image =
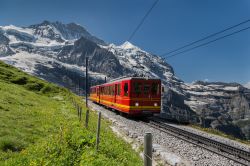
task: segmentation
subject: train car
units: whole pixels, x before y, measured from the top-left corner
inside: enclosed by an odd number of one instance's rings
[[[161,79],[152,79],[137,77],[130,77],[124,78],[114,80],[110,82],[100,85],[90,87],[90,100],[105,106],[116,110],[122,113],[124,113],[130,116],[134,116],[151,115],[156,113],[160,113],[161,107]]]

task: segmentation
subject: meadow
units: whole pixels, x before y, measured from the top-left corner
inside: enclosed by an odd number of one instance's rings
[[[75,95],[68,90],[25,73],[0,61],[0,165],[82,165],[86,166],[91,165],[130,165],[142,165],[142,160],[137,152],[132,149],[131,146],[115,135],[110,128],[110,122],[102,118],[101,128],[100,143],[98,152],[95,147],[96,135],[97,113],[90,110],[89,128],[84,128],[84,121],[79,121],[76,109],[71,101],[77,102],[83,108],[83,118],[86,112],[85,104],[80,97]]]

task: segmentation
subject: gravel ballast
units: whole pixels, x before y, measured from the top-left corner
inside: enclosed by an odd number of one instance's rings
[[[211,166],[236,166],[240,165],[240,164],[226,158],[217,154],[187,142],[148,126],[144,124],[138,120],[128,119],[119,115],[114,112],[96,104],[89,102],[91,108],[97,111],[101,111],[103,116],[106,118],[108,118],[119,131],[125,133],[129,137],[133,139],[143,145],[144,135],[145,132],[151,132],[153,136],[153,158],[160,158],[161,162],[165,165],[191,165],[198,166],[202,165]],[[189,130],[188,127],[184,129]],[[224,139],[220,137],[221,141]],[[240,146],[244,147],[243,145]]]
[[[194,128],[188,126],[182,125],[171,124],[172,126],[177,127],[179,128],[187,131],[190,132],[197,134],[210,139],[215,140],[219,142],[227,144],[231,146],[236,147],[240,149],[244,150],[248,152],[250,152],[250,147],[245,144],[232,140],[217,135],[211,134],[208,133]]]

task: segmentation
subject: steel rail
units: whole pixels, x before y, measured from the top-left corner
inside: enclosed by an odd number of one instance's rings
[[[171,125],[169,125],[163,122],[157,118],[149,118],[148,121],[149,122],[141,121],[145,124],[149,126],[171,135],[178,138],[190,143],[198,146],[208,150],[219,155],[234,161],[243,165],[249,166],[250,164],[250,152],[247,151],[215,140],[187,131]]]

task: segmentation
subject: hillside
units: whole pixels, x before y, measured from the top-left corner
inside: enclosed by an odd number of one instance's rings
[[[201,117],[205,116],[205,126],[217,129],[239,138],[244,139],[250,139],[250,124],[248,123],[250,118],[250,90],[237,83],[209,82],[198,81],[192,84],[186,83],[176,76],[172,67],[166,60],[159,56],[147,52],[127,41],[121,45],[109,44],[88,33],[86,29],[77,24],[72,23],[66,24],[55,22],[44,21],[44,22],[26,27],[6,26],[0,26],[0,59],[9,64],[16,66],[22,70],[49,81],[61,85],[77,92],[85,93],[84,84],[85,74],[85,57],[89,56],[90,81],[90,85],[94,85],[103,82],[105,77],[109,79],[125,76],[136,76],[155,77],[161,79],[166,89],[163,99],[162,116],[170,115],[172,117],[176,117],[187,118],[195,123],[201,123]]]
[[[0,165],[142,165],[142,162],[138,154],[132,150],[130,146],[114,135],[109,127],[109,122],[102,120],[100,147],[98,152],[95,151],[95,136],[97,117],[95,112],[90,111],[90,120],[89,129],[83,128],[83,122],[79,122],[76,111],[72,103],[72,99],[79,103],[84,109],[82,115],[86,114],[80,98],[74,95],[67,90],[27,74],[0,61],[0,151]]]

